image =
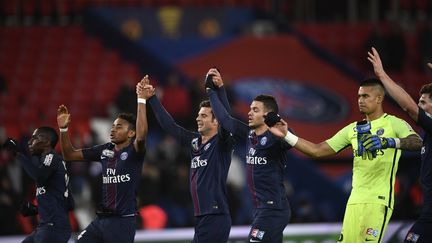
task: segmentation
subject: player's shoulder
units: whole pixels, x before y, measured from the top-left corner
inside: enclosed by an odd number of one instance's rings
[[[63,161],[62,157],[57,153],[53,150],[48,153],[42,156],[42,164],[45,166],[50,167],[56,165],[61,162]]]
[[[354,121],[350,123],[341,128],[339,131],[346,130],[352,131],[356,131],[356,127],[357,121]]]
[[[411,125],[406,121],[405,120],[393,115],[386,114],[383,118],[384,119],[387,121],[387,126],[390,126],[394,128],[395,129],[403,131],[415,132]]]
[[[387,121],[391,123],[399,123],[406,124],[407,122],[405,120],[394,115],[388,114],[383,114],[385,115],[380,118],[381,119],[385,121]]]

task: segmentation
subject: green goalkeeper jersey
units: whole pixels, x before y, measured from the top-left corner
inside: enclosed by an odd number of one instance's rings
[[[392,148],[389,148],[376,151],[376,157],[370,160],[369,158],[362,159],[362,156],[357,155],[358,144],[357,139],[356,122],[353,122],[342,129],[331,138],[326,141],[331,148],[336,152],[340,151],[351,145],[354,157],[353,168],[352,188],[350,197],[347,204],[366,203],[382,204],[393,209],[394,201],[394,187],[395,177],[398,167],[398,162],[401,155],[401,150]],[[408,123],[403,120],[391,115],[385,114],[378,119],[371,121],[371,128],[370,132],[380,137],[393,138],[403,138],[416,133]]]

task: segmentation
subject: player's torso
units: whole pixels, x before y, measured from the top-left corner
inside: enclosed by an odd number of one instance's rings
[[[432,212],[432,136],[429,134],[425,134],[424,138],[423,139],[423,145],[421,149],[421,163],[420,178],[423,190],[424,198],[424,203],[425,207],[428,207],[429,211]]]
[[[398,167],[398,162],[402,152],[398,149],[389,148],[376,151],[376,157],[372,159],[368,158],[364,159],[356,154],[357,145],[357,133],[354,125],[350,137],[353,146],[354,156],[352,190],[349,203],[376,203],[386,205],[392,207],[393,203],[393,188],[395,177]],[[397,137],[397,132],[392,124],[394,118],[385,116],[371,122],[371,133],[380,137],[393,138]]]
[[[281,145],[281,140],[274,136],[268,130],[264,134],[257,136],[252,132],[249,135],[247,143],[247,149],[246,160],[248,184],[257,208],[278,208],[285,207],[286,196],[283,184],[285,166],[286,168],[288,150]]]
[[[41,217],[41,223],[53,223],[60,227],[69,227],[68,214],[68,202],[67,198],[69,195],[68,187],[69,179],[64,161],[57,154],[51,153],[41,158],[40,163],[41,166],[50,166],[54,168],[54,172],[44,184],[37,183],[36,188],[36,195],[38,206],[38,211]]]
[[[134,149],[132,144],[127,147],[119,151],[107,148],[101,151],[100,159],[102,166],[102,196],[104,207],[111,209],[122,215],[133,214],[136,210],[136,193],[141,173],[143,163],[144,155],[137,154]]]
[[[211,213],[228,213],[228,209],[226,197],[226,180],[231,160],[232,148],[232,144],[229,140],[223,142],[217,134],[205,143],[201,143],[201,139],[197,137],[191,140],[191,145],[190,182],[190,190],[195,210],[195,216]]]

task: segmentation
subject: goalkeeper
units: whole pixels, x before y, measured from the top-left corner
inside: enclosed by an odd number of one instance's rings
[[[423,143],[421,139],[408,123],[394,116],[384,113],[382,104],[385,96],[384,87],[379,79],[367,79],[361,83],[358,92],[358,103],[360,112],[365,116],[365,120],[361,122],[354,122],[344,127],[331,138],[318,144],[313,143],[289,133],[286,121],[282,120],[269,129],[272,133],[283,138],[293,147],[307,155],[315,158],[333,155],[350,146],[353,151],[354,158],[353,167],[352,190],[346,207],[342,229],[338,242],[352,243],[369,242],[382,242],[385,231],[393,210],[394,202],[394,185],[399,159],[401,155],[401,150],[419,151]]]

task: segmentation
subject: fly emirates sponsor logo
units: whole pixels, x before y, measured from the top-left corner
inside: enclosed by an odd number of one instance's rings
[[[106,175],[103,175],[103,184],[111,184],[127,182],[131,180],[130,175],[131,174],[120,175],[116,175],[116,169],[108,168],[107,167]]]
[[[207,164],[207,159],[203,160],[202,159],[201,161],[199,156],[197,156],[193,158],[191,162],[191,168],[193,169],[206,166]]]
[[[267,158],[265,157],[255,156],[256,150],[254,148],[250,148],[248,155],[246,156],[246,160],[247,164],[256,165],[263,165],[267,164]]]

